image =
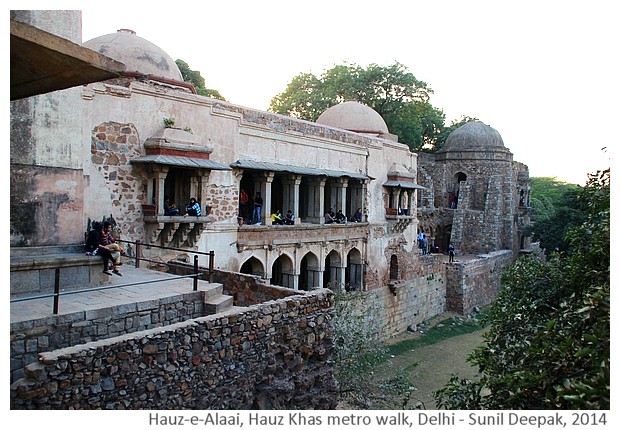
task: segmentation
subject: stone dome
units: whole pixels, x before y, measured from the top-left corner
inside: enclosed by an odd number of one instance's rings
[[[501,136],[497,130],[479,121],[470,121],[453,131],[448,137],[442,151],[469,151],[474,150],[479,151],[500,150],[505,151],[506,149]]]
[[[136,35],[135,31],[124,29],[120,29],[115,33],[104,35],[90,40],[83,43],[84,47],[88,48],[120,62],[126,65],[126,72],[137,72],[142,74],[155,76],[182,82],[183,80],[181,73],[175,62],[167,53],[157,46],[150,42]]]
[[[363,104],[356,101],[347,101],[331,107],[323,112],[316,121],[317,123],[358,133],[367,133],[380,135],[389,134],[388,128],[382,117],[373,109]]]

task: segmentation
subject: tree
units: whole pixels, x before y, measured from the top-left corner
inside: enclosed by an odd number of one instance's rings
[[[185,82],[188,82],[193,84],[198,94],[209,97],[225,101],[225,99],[217,90],[211,89],[207,89],[205,86],[205,79],[202,77],[200,72],[198,71],[191,70],[188,64],[182,60],[178,59],[175,61],[181,72],[183,78]]]
[[[586,213],[586,220],[580,226],[570,229],[565,238],[568,245],[565,253],[553,255],[548,264],[531,258],[522,258],[502,276],[503,287],[489,314],[491,327],[485,336],[485,342],[468,359],[479,367],[479,378],[475,380],[454,378],[435,395],[439,406],[452,409],[608,409],[610,404],[610,172],[609,169],[591,175],[587,185],[579,194],[578,203]]]
[[[337,65],[323,73],[320,78],[310,73],[302,73],[294,77],[283,92],[273,97],[270,103],[269,111],[314,122],[327,108],[345,101],[354,100],[369,106],[381,115],[391,133],[398,135],[401,142],[406,143],[414,152],[425,147],[432,149],[444,126],[445,118],[443,111],[432,106],[429,101],[432,90],[425,82],[419,80],[403,65],[397,62],[387,67],[371,64],[365,69],[355,64]]]
[[[334,307],[335,311],[334,326],[334,351],[333,355],[335,375],[339,385],[341,399],[352,408],[371,409],[392,409],[394,404],[400,404],[403,409],[407,408],[414,388],[403,372],[396,370],[393,377],[386,379],[377,378],[372,371],[379,364],[387,361],[387,349],[381,344],[378,334],[378,310],[371,300],[369,293],[360,291],[350,292],[345,292],[344,288],[339,288],[334,293],[335,300]]]
[[[570,229],[584,223],[587,214],[579,207],[578,198],[581,187],[575,184],[569,184],[552,177],[531,178],[532,186],[532,192],[531,205],[534,209],[531,232],[534,241],[540,241],[541,247],[545,249],[547,254],[555,251],[566,252],[567,244],[563,239]]]

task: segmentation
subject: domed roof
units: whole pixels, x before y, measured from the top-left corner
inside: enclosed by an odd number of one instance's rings
[[[389,133],[387,125],[381,116],[373,109],[363,104],[356,101],[347,101],[331,107],[323,112],[316,121],[317,123],[354,132],[362,133],[385,134]]]
[[[136,35],[134,31],[125,29],[120,29],[116,33],[100,36],[83,43],[83,46],[125,64],[126,66],[126,72],[138,72],[142,74],[151,75],[179,81],[183,81],[181,73],[178,67],[172,58],[160,48],[152,43]]]
[[[497,130],[479,121],[470,121],[453,131],[448,137],[442,150],[444,151],[491,150],[506,150],[501,136]]]

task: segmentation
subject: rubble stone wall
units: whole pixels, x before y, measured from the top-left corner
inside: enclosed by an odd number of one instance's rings
[[[466,314],[471,313],[475,307],[483,307],[488,305],[497,298],[501,285],[501,274],[513,261],[513,252],[508,250],[504,250],[480,255],[476,259],[460,261],[446,265],[446,278],[447,282],[446,301],[446,310]]]
[[[235,308],[222,314],[198,318],[163,327],[88,343],[41,354],[39,362],[27,365],[25,377],[11,385],[11,409],[167,409],[334,409],[336,385],[330,360],[333,341],[333,296],[329,290],[320,289],[302,296],[298,295],[245,308]]]
[[[134,332],[168,325],[205,315],[203,293],[189,291],[187,294],[115,306],[108,308],[91,310],[55,315],[43,318],[10,323],[10,345],[11,357],[10,362],[11,382],[24,376],[24,368],[29,364],[37,361],[37,353],[46,352]],[[59,307],[62,311],[62,300]]]

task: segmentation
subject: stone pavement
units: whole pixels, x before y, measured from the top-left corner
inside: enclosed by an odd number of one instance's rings
[[[193,291],[193,278],[181,278],[176,275],[147,269],[137,268],[127,264],[122,267],[122,277],[115,275],[110,276],[110,283],[103,285],[91,285],[79,289],[82,293],[74,294],[78,289],[73,289],[65,292],[61,291],[58,314],[65,314],[80,311],[104,308],[129,303],[176,295],[183,293],[189,293]],[[10,323],[41,318],[53,315],[53,297],[46,297],[27,301],[11,302],[10,307]],[[101,287],[120,285],[119,288],[100,289]],[[151,282],[166,279],[166,282]],[[125,286],[120,286],[125,284],[134,284]]]

